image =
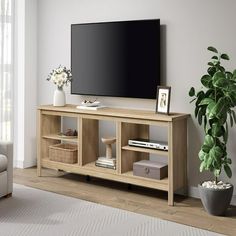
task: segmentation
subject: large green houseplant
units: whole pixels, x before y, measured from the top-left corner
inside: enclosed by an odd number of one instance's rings
[[[222,171],[225,171],[226,175],[231,179],[232,173],[230,165],[232,161],[228,156],[227,149],[227,145],[229,134],[229,127],[234,125],[236,122],[236,115],[233,109],[236,105],[236,69],[232,72],[226,70],[222,64],[222,60],[229,60],[229,56],[226,53],[220,54],[217,49],[213,47],[208,47],[208,50],[212,52],[213,56],[208,64],[207,74],[203,75],[201,79],[202,89],[196,92],[194,87],[191,88],[188,95],[193,98],[191,102],[195,101],[195,108],[194,112],[199,124],[203,126],[205,134],[204,141],[199,152],[198,156],[200,160],[200,173],[204,170],[213,172],[215,179],[210,186],[205,185],[205,187],[211,188],[211,193],[207,190],[207,195],[206,199],[209,203],[204,203],[204,199],[202,199],[205,208],[210,204],[210,208],[216,208],[216,204],[220,205],[219,202],[220,199],[216,199],[216,203],[213,203],[213,199],[209,199],[214,191],[219,195],[217,189],[226,189],[231,196],[227,197],[228,202],[225,207],[227,208],[232,197],[233,190],[233,186],[228,184],[224,184],[218,180]],[[224,214],[225,209],[218,210],[212,209],[206,209],[210,213],[216,215]],[[217,198],[221,198],[226,193],[223,193]],[[200,189],[200,196],[202,189]]]

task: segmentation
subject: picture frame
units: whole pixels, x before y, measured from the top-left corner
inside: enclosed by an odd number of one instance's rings
[[[170,103],[171,87],[169,86],[157,86],[156,104],[156,113],[166,114],[169,115]]]

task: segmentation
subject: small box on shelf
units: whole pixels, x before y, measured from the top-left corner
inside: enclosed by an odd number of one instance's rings
[[[167,164],[149,160],[140,160],[142,161],[134,162],[133,165],[133,175],[150,178],[156,179],[160,180],[168,176],[168,166]]]

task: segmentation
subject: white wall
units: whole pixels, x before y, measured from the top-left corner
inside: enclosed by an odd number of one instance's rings
[[[70,24],[75,23],[141,19],[160,18],[162,27],[163,75],[166,85],[172,86],[171,103],[171,111],[193,113],[193,105],[189,103],[188,91],[191,86],[200,87],[199,79],[206,72],[207,66],[207,61],[212,55],[205,49],[210,45],[214,46],[230,55],[232,60],[225,65],[230,69],[236,68],[236,51],[235,42],[236,32],[235,23],[236,19],[235,15],[236,3],[234,0],[223,1],[219,0],[207,0],[203,1],[195,0],[119,0],[38,0],[38,104],[43,104],[52,103],[54,85],[46,80],[48,73],[60,64],[70,67]],[[188,165],[189,179],[189,186],[195,186],[208,175],[204,174],[200,174],[198,170],[199,163],[197,155],[202,139],[202,129],[199,128],[194,118],[189,119]],[[109,106],[117,106],[135,108],[141,108],[154,110],[155,104],[155,100],[124,99],[126,98],[101,98],[100,100]],[[233,160],[232,169],[235,177],[230,180],[236,187],[236,160],[235,155],[236,151],[236,147],[233,140],[236,140],[236,129],[230,129],[229,155]],[[67,102],[79,104],[81,97],[70,94],[70,88],[67,89]],[[224,175],[223,179],[228,180]]]

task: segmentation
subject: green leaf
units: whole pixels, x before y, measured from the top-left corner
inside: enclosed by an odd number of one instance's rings
[[[219,177],[221,171],[219,169],[215,169],[214,171],[214,175],[217,177]]]
[[[191,87],[189,91],[189,96],[192,97],[195,95],[195,91],[194,87]]]
[[[211,62],[208,62],[209,67],[210,66],[214,66],[215,65]]]
[[[202,125],[202,117],[201,110],[203,109],[201,109],[198,114],[198,121],[199,125]]]
[[[229,112],[230,122],[231,128],[233,125],[233,115],[230,113]]]
[[[201,149],[198,154],[199,159],[202,161],[204,160],[206,153]]]
[[[216,72],[217,71],[215,67],[209,67],[207,71],[210,76],[213,76]]]
[[[230,60],[229,56],[226,54],[221,54],[221,56],[220,57],[225,60]]]
[[[204,130],[206,134],[207,132],[207,116],[205,114],[204,119]]]
[[[232,164],[232,160],[229,158],[227,158],[226,161],[227,164]]]
[[[215,82],[216,84],[217,80],[224,78],[222,79],[225,79],[225,74],[223,72],[219,71],[217,71],[212,78],[214,84]]]
[[[225,68],[223,66],[219,66],[219,68],[221,72],[225,72]]]
[[[236,115],[234,110],[231,110],[232,112],[235,124],[236,124]]]
[[[196,106],[195,109],[194,114],[195,112],[195,119],[197,117],[200,107],[198,106]]]
[[[218,57],[216,56],[214,56],[210,59],[218,60]]]
[[[218,160],[222,157],[223,153],[222,149],[218,146],[214,146],[209,152],[209,157],[217,161]]]
[[[207,105],[215,101],[211,98],[204,98],[200,103],[199,105],[201,106],[202,105]]]
[[[236,79],[236,68],[233,72],[233,77],[231,78]]]
[[[232,107],[236,105],[236,92],[235,91],[230,91],[226,93],[227,98],[229,98],[230,102]],[[232,86],[232,90],[233,90],[234,86]]]
[[[222,136],[222,131],[223,131],[222,127],[218,122],[217,124],[216,122],[212,124],[212,136],[214,137],[218,137]]]
[[[214,114],[212,112],[213,108],[217,105],[216,104],[214,101],[210,103],[207,107],[206,111],[206,115],[211,119],[214,117],[209,115]]]
[[[212,84],[212,77],[209,75],[203,75],[201,79],[201,83],[207,88],[210,88]]]
[[[201,162],[199,170],[200,170],[201,173],[204,169],[205,167],[205,162],[203,162],[205,161]]]
[[[224,166],[224,170],[226,174],[228,177],[229,178],[233,177],[232,176],[232,172],[231,169],[228,164],[225,164]]]
[[[198,96],[196,103],[196,105],[197,107],[202,100],[203,98],[204,100],[205,95],[203,91],[201,91],[197,93],[197,98]]]
[[[212,46],[208,46],[210,47],[206,48],[210,51],[217,53],[218,53],[217,49]]]
[[[205,116],[206,111],[206,107],[201,107],[198,113],[198,121],[199,125],[202,125],[202,120],[203,116]]]
[[[223,139],[226,144],[228,140],[228,122],[226,122],[225,125],[225,133],[223,135]]]
[[[228,104],[227,104],[228,102],[226,98],[225,97],[221,97],[216,104],[211,110],[209,114],[209,118],[212,118],[217,117],[218,119],[222,119],[222,118],[225,114],[228,109]],[[227,116],[226,117],[227,119]]]
[[[204,145],[206,145],[211,148],[214,146],[214,138],[212,136],[208,135],[206,135],[204,141]]]
[[[210,149],[211,151],[211,146],[210,146],[203,144],[201,148],[201,151],[205,153],[205,154],[209,153]]]
[[[227,71],[226,73],[226,77],[228,80],[232,79],[233,75],[232,73]]]

